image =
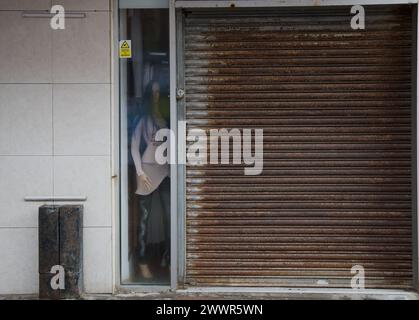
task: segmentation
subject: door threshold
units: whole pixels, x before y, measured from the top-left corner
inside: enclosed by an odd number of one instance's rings
[[[276,295],[283,297],[288,295],[292,298],[298,298],[300,297],[304,299],[317,296],[322,299],[350,298],[359,299],[378,299],[401,300],[419,300],[419,296],[418,292],[395,289],[364,289],[360,290],[340,288],[300,288],[258,287],[194,287],[175,291],[180,294],[191,294],[195,293],[200,294],[232,294],[256,296],[257,295],[269,295],[273,297]]]
[[[161,295],[167,294],[173,298],[184,296],[189,296],[190,298],[197,297],[203,297],[227,299],[256,299],[260,298],[283,299],[320,299],[324,300],[331,299],[348,299],[361,300],[365,299],[384,300],[419,300],[419,296],[418,292],[395,289],[366,289],[360,290],[340,288],[295,288],[273,287],[193,287],[189,288],[172,290],[169,286],[163,286],[122,285],[116,289],[114,295],[120,298],[129,297],[157,298]]]
[[[131,294],[156,294],[167,293],[171,291],[171,287],[168,285],[141,285],[134,284],[130,285],[122,285],[116,288],[115,293],[116,295]]]

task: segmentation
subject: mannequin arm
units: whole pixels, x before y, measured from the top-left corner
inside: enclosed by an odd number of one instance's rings
[[[131,141],[131,154],[134,161],[135,166],[138,177],[144,174],[144,172],[142,169],[142,162],[141,158],[140,151],[141,138],[143,133],[144,127],[144,123],[143,118],[142,118],[137,125],[132,136]]]

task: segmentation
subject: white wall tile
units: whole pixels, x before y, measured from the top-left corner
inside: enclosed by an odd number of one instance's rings
[[[87,156],[76,157],[60,156],[54,158],[54,194],[57,196],[86,196],[88,201],[79,203],[84,205],[84,226],[92,226],[107,227],[112,225],[111,206],[111,181],[110,156]]]
[[[52,155],[52,89],[51,85],[31,85],[27,84],[19,85],[0,84],[0,155]]]
[[[52,0],[52,3],[55,4],[63,5],[66,11],[67,10],[109,10],[110,8],[110,4],[109,0]]]
[[[110,155],[110,85],[91,85],[54,85],[53,89],[54,103],[54,153],[57,155]]]
[[[88,12],[86,18],[80,19],[66,19],[66,29],[53,32],[53,79],[54,83],[110,83],[110,12]]]
[[[38,228],[16,228],[12,229],[0,228],[0,250],[1,254],[0,273],[0,294],[36,294],[38,291]]]
[[[113,271],[112,262],[112,228],[84,228],[84,256],[83,254],[84,261],[84,277],[85,293],[112,293],[112,275]]]
[[[51,29],[48,19],[23,18],[21,12],[15,11],[0,11],[0,83],[51,83],[51,69],[52,51]]]
[[[2,207],[0,211],[0,227],[37,227],[38,223],[38,207],[44,203],[36,202],[25,202],[23,197],[32,196],[48,196],[52,195],[53,189],[52,185],[53,181],[52,174],[52,156],[36,157],[20,157],[0,156],[0,203]]]
[[[51,4],[51,0],[1,0],[0,3],[0,10],[46,10],[50,9]]]

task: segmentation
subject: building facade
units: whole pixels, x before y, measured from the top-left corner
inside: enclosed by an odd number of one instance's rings
[[[418,282],[416,105],[417,99],[417,0],[316,1],[312,0],[233,1],[59,0],[0,0],[0,253],[0,294],[34,294],[38,292],[38,207],[45,204],[80,204],[84,206],[83,243],[84,288],[86,293],[106,293],[186,289],[213,289],[255,290],[293,288],[352,289],[351,279],[360,269],[365,275],[365,290],[416,291]],[[142,240],[142,195],[138,193],[138,167],[134,161],[133,136],[141,118],[147,114],[146,100],[158,92],[162,116],[174,134],[170,147],[176,161],[170,164],[170,192],[169,203],[169,220],[165,220],[165,206],[153,197],[151,218],[145,222],[147,234]],[[245,149],[244,130],[263,129],[263,172],[246,176],[243,171],[257,162],[194,165],[180,161],[187,152],[189,131],[224,129],[238,129],[241,147]],[[144,239],[157,255],[170,246],[170,261],[160,266],[150,257],[151,277],[138,264],[139,247]],[[51,26],[53,5],[65,8],[65,29],[55,29]],[[360,19],[352,26],[354,15],[365,15],[365,27]]]

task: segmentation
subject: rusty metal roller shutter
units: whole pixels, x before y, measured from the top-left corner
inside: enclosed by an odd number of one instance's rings
[[[361,265],[365,268],[366,288],[410,288],[412,284],[412,142],[411,132],[413,23],[411,6],[401,6],[366,6],[366,30],[352,30],[350,26],[350,7],[287,8],[267,11],[258,10],[196,11],[184,12],[184,47],[185,109],[188,129],[235,128],[264,128],[264,172],[259,176],[244,176],[243,165],[223,165],[186,166],[186,284],[200,286],[243,286],[336,287],[350,288],[353,265]]]

